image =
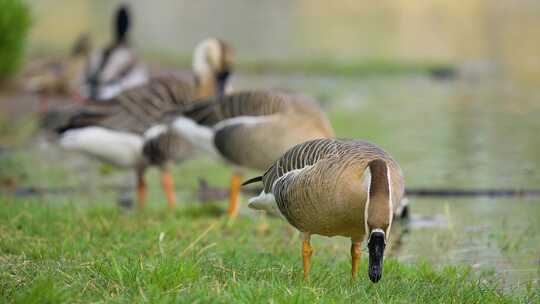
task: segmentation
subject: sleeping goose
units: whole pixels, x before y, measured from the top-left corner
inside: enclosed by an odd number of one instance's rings
[[[166,193],[168,205],[172,208],[175,202],[173,180],[167,169],[166,163],[160,161],[160,157],[149,153],[144,156],[142,152],[144,139],[156,132],[156,128],[149,128],[159,123],[164,113],[173,110],[182,110],[200,97],[206,97],[210,94],[221,94],[233,65],[230,47],[226,46],[224,42],[216,39],[207,39],[197,47],[194,56],[195,80],[187,80],[172,76],[159,77],[152,80],[147,84],[124,92],[115,98],[101,103],[92,103],[81,109],[74,111],[71,116],[55,128],[60,135],[59,144],[66,149],[81,152],[119,167],[135,169],[137,173],[137,186],[139,206],[144,207],[146,189],[144,178],[144,172],[148,166],[159,166],[162,171],[162,185]],[[190,144],[184,143],[181,139],[167,138],[167,143],[171,146],[179,146],[179,157],[191,155]],[[206,61],[199,60],[206,57]],[[208,84],[211,78],[212,84]]]
[[[382,276],[383,256],[386,243],[388,239],[394,213],[400,206],[404,191],[404,182],[400,168],[390,155],[377,146],[366,141],[356,140],[320,139],[306,142],[295,146],[274,162],[263,175],[247,181],[243,184],[262,181],[264,189],[260,195],[249,200],[249,207],[258,210],[277,211],[292,225],[303,233],[302,257],[303,255],[304,278],[308,277],[312,252],[310,238],[313,233],[329,237],[336,236],[351,237],[352,275],[355,279],[361,251],[360,246],[363,239],[367,236],[369,255],[368,275],[372,282],[378,282]]]
[[[108,46],[93,53],[88,60],[83,76],[83,83],[81,87],[81,94],[83,98],[96,101],[111,99],[123,91],[143,84],[148,81],[148,77],[146,69],[143,64],[138,61],[135,51],[131,48],[128,37],[130,26],[130,14],[127,6],[121,5],[117,10],[113,25],[114,39]]]
[[[166,142],[161,145],[155,141],[165,134],[184,139],[192,143],[194,147],[208,152],[222,159],[236,167],[231,182],[228,213],[232,217],[236,216],[238,209],[238,202],[243,168],[263,170],[290,148],[296,144],[312,139],[329,137],[333,136],[333,131],[327,118],[316,102],[304,95],[278,91],[263,90],[239,92],[223,96],[218,96],[196,102],[174,119],[167,129],[159,125],[160,130],[148,137],[145,146],[144,151],[167,150]]]

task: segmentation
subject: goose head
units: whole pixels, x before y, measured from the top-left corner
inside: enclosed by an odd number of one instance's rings
[[[368,197],[365,209],[365,223],[368,240],[369,261],[368,262],[368,274],[371,281],[376,283],[382,278],[382,272],[384,256],[384,252],[388,238],[393,217],[392,204],[390,174],[389,169],[385,161],[376,159],[370,162],[369,166],[371,174]]]
[[[130,20],[128,6],[120,6],[116,14],[114,21],[114,39],[108,46],[93,53],[90,57],[83,76],[84,78],[81,94],[86,98],[92,100],[104,100],[112,98],[125,90],[145,83],[148,79],[146,69],[139,64],[134,50],[129,45],[129,41],[128,37],[130,26]]]
[[[213,38],[208,38],[199,43],[195,49],[193,61],[193,69],[200,84],[207,83],[213,84],[214,88],[214,94],[221,95],[225,94],[226,84],[228,79],[233,68],[234,60],[234,53],[231,47],[221,40]]]

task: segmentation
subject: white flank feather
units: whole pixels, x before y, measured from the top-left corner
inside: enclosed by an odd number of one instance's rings
[[[265,193],[263,189],[259,196],[249,199],[248,203],[248,207],[254,210],[261,210],[265,211],[274,215],[279,215],[277,216],[283,217],[278,207],[273,194],[271,193]]]
[[[252,198],[248,201],[248,207],[255,210],[263,210],[278,216],[283,217],[276,202],[275,197],[273,193],[267,193],[263,190],[259,196]],[[272,190],[274,188],[277,182],[283,179],[287,178],[291,175],[296,175],[308,168],[312,167],[312,165],[307,165],[302,168],[289,171],[279,178],[275,180],[272,186]]]
[[[218,130],[225,127],[233,125],[252,125],[270,121],[272,118],[268,116],[240,116],[221,121],[214,125],[213,128],[214,130]]]
[[[120,132],[100,127],[87,127],[79,129],[69,130],[64,133],[60,139],[59,143],[64,149],[76,151],[86,154],[119,167],[134,167],[141,159],[143,140],[140,136],[125,132]]]
[[[162,134],[166,133],[168,129],[166,125],[157,125],[153,126],[146,131],[145,132],[143,138],[144,136],[145,141],[147,141],[157,137],[161,135]]]
[[[191,119],[184,117],[179,117],[174,120],[171,126],[173,131],[187,139],[197,148],[206,152],[213,156],[213,157],[220,158],[219,154],[214,145],[214,131],[210,128],[198,124]]]
[[[255,210],[263,210],[268,211],[273,208],[272,205],[276,206],[277,207],[274,195],[271,193],[266,193],[262,191],[259,196],[249,199],[248,203],[248,207]]]

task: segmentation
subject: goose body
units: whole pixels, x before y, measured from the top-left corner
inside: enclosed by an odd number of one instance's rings
[[[222,158],[235,165],[255,169],[264,170],[288,149],[294,145],[310,139],[332,137],[333,131],[325,115],[315,101],[304,95],[267,90],[239,92],[219,97],[215,97],[199,102],[184,112],[181,121],[186,117],[193,119],[197,124],[212,129],[212,136],[207,139],[212,142],[206,146],[213,146]],[[172,124],[178,132],[190,137],[193,131],[183,132],[184,124]]]
[[[266,90],[238,92],[224,96],[217,96],[195,103],[176,120],[171,125],[172,132],[190,140],[195,145],[217,155],[229,163],[237,167],[264,170],[292,146],[310,139],[333,137],[333,131],[327,118],[315,101],[305,95]],[[237,211],[237,205],[239,186],[239,174],[234,174],[231,183],[230,214],[235,215]]]
[[[67,122],[58,129],[60,136],[59,142],[62,147],[80,152],[120,167],[131,167],[144,166],[146,161],[142,156],[142,146],[145,132],[160,119],[162,112],[185,106],[194,99],[194,88],[172,77],[155,78],[147,85],[129,90],[102,105],[89,105],[76,111],[72,116],[67,118]]]
[[[249,207],[260,210],[278,211],[288,222],[304,234],[304,246],[308,254],[304,258],[311,255],[309,239],[312,234],[327,236],[342,236],[351,238],[352,244],[353,260],[359,257],[359,245],[366,236],[370,239],[375,234],[373,240],[377,240],[380,249],[382,239],[384,245],[388,237],[394,213],[399,209],[404,191],[403,176],[398,164],[384,150],[369,142],[356,140],[319,139],[306,142],[295,146],[274,162],[260,179],[263,183],[264,189],[261,195],[250,200]],[[381,264],[373,266],[376,270],[371,269],[372,261],[370,248],[370,278],[376,282],[380,278],[382,266],[382,255],[377,256]],[[356,266],[353,262],[353,277],[356,273]]]
[[[131,168],[144,165],[144,161],[140,156],[143,143],[141,136],[127,132],[117,131],[96,125],[67,131],[61,136],[59,144],[65,149],[80,152],[104,162],[108,163],[121,168]]]
[[[172,188],[172,178],[166,169],[166,160],[171,159],[183,159],[192,155],[193,151],[189,142],[166,134],[160,134],[159,141],[167,143],[167,149],[163,150],[154,149],[150,144],[145,150],[143,145],[148,137],[154,138],[154,134],[161,129],[159,124],[165,113],[173,110],[182,111],[196,101],[198,97],[204,96],[209,93],[204,79],[218,79],[223,71],[227,74],[231,66],[224,66],[219,70],[207,69],[194,71],[197,79],[171,76],[156,77],[147,84],[127,90],[113,99],[101,102],[89,102],[85,107],[75,110],[55,128],[60,134],[59,144],[66,149],[80,152],[119,167],[132,168],[137,170],[139,188],[144,188],[144,182],[143,177],[145,169],[149,166],[159,166],[162,170],[164,180],[166,180],[168,201],[171,207],[174,203],[174,196]],[[208,55],[213,44],[223,43],[215,39],[210,39],[202,42],[203,48],[198,47],[194,57],[200,57],[206,55],[209,60],[214,57]],[[144,200],[144,191],[139,189],[139,201],[142,207]],[[216,85],[211,93],[217,92],[220,88]],[[227,81],[226,77],[220,81]],[[173,156],[169,151],[175,152]]]
[[[147,83],[149,79],[146,68],[138,59],[135,51],[131,46],[128,37],[131,25],[131,21],[128,7],[123,5],[118,8],[113,24],[113,40],[109,45],[102,49],[95,51],[89,58],[82,76],[83,80],[80,90],[82,95],[85,99],[97,101],[110,99],[116,96],[125,90]]]

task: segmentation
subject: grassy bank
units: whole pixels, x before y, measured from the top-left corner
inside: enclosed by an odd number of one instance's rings
[[[307,58],[297,59],[275,60],[264,59],[258,60],[238,58],[235,67],[242,72],[259,73],[295,74],[310,75],[324,75],[346,77],[358,77],[378,75],[386,76],[424,74],[433,75],[452,76],[454,72],[455,67],[449,63],[435,62],[420,62],[393,60],[378,58],[371,58],[348,60],[347,61],[330,58]],[[192,58],[191,54],[166,54],[149,52],[145,56],[152,61],[171,67],[191,67],[191,62]]]
[[[346,60],[327,57],[319,58],[299,58],[277,59],[258,59],[236,58],[235,71],[247,73],[266,73],[312,75],[322,75],[346,77],[411,75],[425,74],[446,77],[453,77],[456,67],[452,64],[447,62],[415,61],[410,61],[394,59],[374,58],[350,59]],[[192,54],[186,53],[172,54],[168,53],[147,51],[142,54],[144,59],[150,66],[155,64],[169,69],[182,68],[192,68]],[[35,58],[48,57],[60,53],[66,53],[58,49],[53,49],[34,47],[30,57]]]
[[[33,200],[4,197],[0,202],[0,296],[4,301],[21,303],[100,302],[199,302],[236,303],[272,302],[287,303],[296,302],[311,303],[315,301],[328,302],[401,303],[406,302],[429,303],[511,303],[535,301],[539,298],[538,285],[515,293],[502,291],[492,273],[476,274],[466,267],[445,267],[437,270],[428,264],[401,264],[391,259],[386,260],[382,282],[373,285],[366,276],[367,258],[365,252],[358,281],[350,282],[349,275],[348,247],[332,246],[320,238],[315,238],[312,278],[308,283],[302,280],[298,236],[279,220],[262,217],[241,217],[232,224],[218,216],[222,208],[214,206],[184,206],[172,214],[156,206],[142,213],[121,210],[113,206],[96,202],[90,206],[80,206],[75,201]]]
[[[489,213],[497,207],[492,204],[460,213],[455,204],[451,209],[456,215],[447,217],[452,225],[461,223],[450,221],[462,215],[487,217],[493,221],[479,222],[464,229],[447,229],[421,242],[405,238],[405,242],[430,249],[414,256],[407,264],[388,257],[382,281],[374,286],[366,275],[367,255],[364,248],[359,280],[350,283],[349,243],[346,239],[314,237],[313,275],[308,283],[302,280],[299,236],[281,220],[255,215],[247,209],[235,223],[229,223],[221,217],[226,205],[203,205],[195,202],[193,193],[199,176],[206,178],[211,185],[226,186],[232,168],[206,159],[195,160],[172,168],[180,206],[174,214],[167,213],[156,170],[149,172],[149,209],[142,213],[120,208],[114,204],[117,193],[104,189],[104,185],[126,185],[134,181],[116,171],[108,169],[77,154],[68,155],[34,140],[35,121],[29,119],[12,122],[6,117],[0,117],[0,303],[72,303],[101,302],[124,303],[155,302],[278,303],[349,303],[535,303],[540,301],[540,287],[537,279],[518,284],[520,288],[504,287],[503,277],[487,267],[497,267],[496,260],[489,260],[478,269],[465,266],[435,266],[418,260],[435,256],[458,246],[451,243],[464,238],[488,238],[472,243],[476,246],[485,245],[494,255],[516,253],[519,259],[537,258],[536,251],[529,255],[528,241],[534,243],[537,229],[533,217],[518,217],[526,227],[497,223],[509,221],[498,213]],[[339,136],[366,137],[390,148],[403,162],[409,184],[418,185],[426,180],[447,182],[448,178],[430,174],[448,161],[461,159],[445,153],[455,147],[446,134],[445,116],[432,116],[433,126],[425,133],[425,122],[416,123],[417,109],[409,98],[432,84],[406,90],[387,80],[379,85],[368,84],[373,102],[359,94],[351,110],[330,108],[330,117]],[[79,189],[62,195],[15,197],[8,195],[11,182],[21,187],[71,187]],[[428,93],[422,113],[447,113],[444,101],[436,103]],[[393,111],[401,115],[384,116],[394,102],[403,98],[407,106]],[[469,183],[475,177],[468,168],[457,175],[462,182]],[[419,156],[427,156],[427,163],[418,161]],[[513,210],[524,207],[511,202]],[[396,90],[398,97],[385,94]],[[424,145],[430,149],[428,153],[421,149]],[[327,99],[332,100],[334,92],[330,92]],[[506,264],[516,259],[504,259]]]

